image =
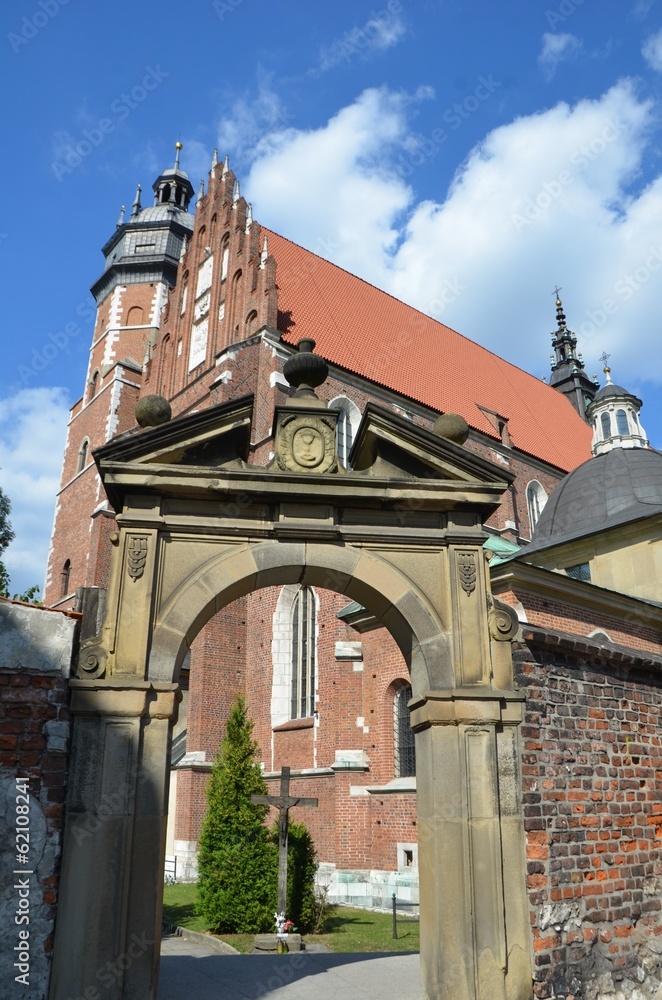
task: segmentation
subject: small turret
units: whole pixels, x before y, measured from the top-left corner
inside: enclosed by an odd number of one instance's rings
[[[611,376],[611,370],[607,363],[610,356],[604,353],[601,358],[606,383],[597,393],[587,409],[587,416],[593,426],[594,432],[592,446],[593,455],[596,456],[617,448],[647,448],[649,443],[646,434],[639,421],[638,415],[643,402],[624,388],[613,383]]]
[[[587,408],[594,396],[598,387],[596,381],[590,379],[585,370],[581,354],[576,352],[577,338],[573,331],[568,329],[562,302],[559,295],[561,289],[557,287],[554,293],[556,297],[556,311],[557,329],[552,334],[552,346],[555,354],[551,355],[552,369],[549,384],[567,396],[574,407],[583,418],[587,420]]]

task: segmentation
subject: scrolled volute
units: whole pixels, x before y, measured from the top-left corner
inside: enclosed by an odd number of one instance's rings
[[[107,651],[100,642],[99,637],[96,636],[81,643],[76,672],[77,676],[90,679],[95,679],[102,678],[105,674],[107,658]]]
[[[516,637],[520,623],[515,609],[509,605],[493,597],[488,597],[488,625],[490,634],[493,639],[500,641],[511,641]]]

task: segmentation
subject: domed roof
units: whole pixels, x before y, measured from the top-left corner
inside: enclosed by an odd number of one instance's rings
[[[552,493],[540,516],[530,544],[521,550],[522,556],[662,512],[662,453],[652,449],[638,448],[617,448],[591,458],[568,475]]]
[[[639,400],[628,390],[616,384],[608,383],[597,392],[594,398],[593,403],[602,399],[610,397],[629,397],[637,402],[641,406],[641,400]]]
[[[175,215],[179,222],[192,230],[194,226],[194,217],[177,206],[163,203],[141,209],[137,217],[131,219],[131,222],[138,222],[140,223],[165,221],[170,222]]]

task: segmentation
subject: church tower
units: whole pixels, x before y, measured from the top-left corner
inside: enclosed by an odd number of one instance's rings
[[[556,310],[557,330],[552,333],[552,346],[555,353],[551,356],[552,366],[552,373],[549,380],[549,384],[567,396],[574,407],[583,418],[587,420],[587,408],[594,397],[598,387],[596,382],[586,374],[581,355],[576,352],[577,339],[574,333],[567,328],[566,318],[557,288]]]
[[[189,178],[179,165],[181,143],[177,143],[174,167],[165,170],[153,183],[154,205],[143,208],[139,184],[128,221],[123,206],[114,232],[102,249],[105,260],[104,271],[90,289],[98,306],[83,396],[72,406],[43,600],[47,605],[65,608],[73,607],[76,587],[105,584],[108,566],[96,564],[99,559],[107,560],[108,546],[98,544],[114,525],[91,453],[111,438],[135,425],[134,409],[144,378],[145,367],[157,338],[169,290],[175,285],[180,255],[193,230],[194,220],[188,209],[194,192]],[[83,526],[81,511],[93,511],[89,533]]]

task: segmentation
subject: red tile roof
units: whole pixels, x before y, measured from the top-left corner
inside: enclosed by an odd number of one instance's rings
[[[591,429],[579,416],[565,396],[542,381],[506,361],[443,324],[277,234],[269,231],[269,252],[277,262],[279,326],[286,343],[295,344],[305,336],[316,340],[316,351],[332,363],[441,412],[458,412],[472,427],[492,437],[500,436],[479,406],[507,419],[511,443],[517,448],[563,470],[571,470],[590,457]]]

